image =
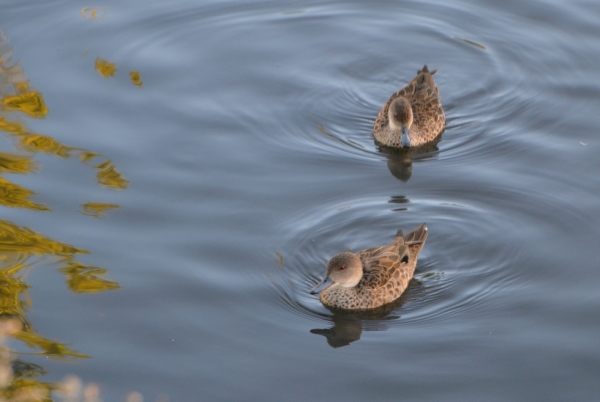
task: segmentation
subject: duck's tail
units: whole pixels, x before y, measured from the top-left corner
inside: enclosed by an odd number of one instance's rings
[[[402,244],[413,244],[420,243],[424,242],[427,237],[428,233],[427,225],[424,223],[409,233],[405,237],[402,230],[398,230],[396,235],[396,239],[401,238],[403,240]]]
[[[419,254],[428,236],[428,231],[427,227],[425,223],[424,223],[409,233],[404,237],[404,243],[409,247],[411,259],[416,258]]]
[[[434,71],[429,71],[427,65],[424,65],[424,67],[416,73],[418,74],[423,73],[429,73],[431,75],[435,74],[437,71],[437,69],[433,70]]]
[[[409,245],[411,244],[424,243],[428,235],[428,231],[427,227],[425,223],[424,223],[409,233],[404,237],[404,242]]]

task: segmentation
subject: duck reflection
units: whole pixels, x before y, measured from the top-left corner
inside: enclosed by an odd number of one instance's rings
[[[401,181],[406,182],[410,179],[412,172],[413,165],[412,164],[413,156],[416,155],[433,152],[438,150],[436,142],[423,145],[418,147],[404,148],[393,148],[382,146],[378,146],[379,151],[387,156],[387,164],[388,168],[394,177]]]
[[[410,288],[421,284],[417,279],[412,278],[406,291],[397,299],[392,302],[374,309],[359,311],[355,311],[335,309],[324,306],[332,313],[331,320],[334,325],[327,329],[311,329],[311,333],[325,336],[327,342],[331,347],[336,348],[347,346],[351,343],[360,339],[363,329],[367,331],[385,331],[390,326],[391,322],[401,317],[394,312],[398,309],[407,301]]]
[[[401,204],[406,204],[410,203],[410,201],[407,197],[402,195],[397,195],[399,196],[391,196],[389,201],[387,202],[390,203],[403,205]],[[402,211],[407,210],[407,206],[401,206],[394,208],[393,211]]]
[[[28,361],[25,357],[38,355],[59,360],[69,360],[89,357],[56,340],[49,339],[37,332],[27,318],[27,313],[33,303],[28,294],[27,274],[38,264],[58,264],[58,272],[64,275],[67,288],[74,293],[87,293],[102,292],[120,288],[118,283],[106,278],[107,270],[99,267],[89,266],[77,261],[77,257],[90,252],[71,245],[57,241],[11,221],[0,219],[0,401],[51,401],[52,391],[58,388],[58,384],[42,381],[39,377],[46,372],[42,366]],[[97,183],[102,187],[114,189],[126,189],[129,183],[109,160],[101,155],[84,149],[67,146],[47,135],[31,132],[21,118],[44,118],[49,112],[41,93],[31,88],[20,63],[11,63],[12,49],[7,45],[8,39],[0,29],[0,129],[15,147],[14,152],[0,152],[0,206],[46,212],[51,211],[45,204],[33,200],[36,192],[13,182],[3,176],[15,174],[32,174],[40,171],[35,156],[42,153],[65,159],[75,157],[83,163],[96,169]],[[118,208],[119,205],[91,201],[82,205],[83,213],[95,217],[105,216],[107,211]],[[27,353],[10,348],[11,341],[18,341],[30,349]]]

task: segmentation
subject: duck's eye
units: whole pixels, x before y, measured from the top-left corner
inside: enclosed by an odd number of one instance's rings
[[[345,270],[346,268],[346,266],[340,266],[338,269],[341,271]]]
[[[395,114],[394,116],[398,121],[399,119],[399,118],[397,114]]]

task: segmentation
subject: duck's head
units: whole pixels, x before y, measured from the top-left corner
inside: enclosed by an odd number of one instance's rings
[[[324,279],[310,291],[311,294],[317,294],[328,288],[334,284],[338,284],[344,287],[353,287],[357,285],[363,276],[363,272],[362,263],[360,259],[357,255],[350,252],[346,252],[338,254],[331,258],[327,265]]]
[[[413,112],[409,101],[404,96],[399,96],[392,101],[388,110],[388,118],[390,127],[396,131],[401,131],[401,141],[403,147],[411,147],[410,132],[410,128],[413,122]]]

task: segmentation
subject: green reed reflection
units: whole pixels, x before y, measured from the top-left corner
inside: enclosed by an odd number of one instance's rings
[[[28,355],[32,360],[36,356],[62,360],[80,359],[89,357],[56,340],[48,339],[36,331],[27,318],[27,312],[34,305],[28,294],[27,273],[41,263],[58,264],[58,272],[64,275],[68,289],[75,293],[96,293],[121,288],[118,283],[106,278],[107,270],[101,267],[89,266],[77,261],[78,256],[90,252],[47,237],[29,228],[0,218],[0,401],[52,401],[52,391],[68,386],[41,381],[39,377],[46,373],[42,366],[26,361]],[[67,159],[75,157],[82,163],[95,169],[97,184],[103,187],[116,190],[126,189],[129,184],[109,159],[95,152],[66,145],[47,135],[30,131],[22,119],[33,118],[42,119],[50,112],[40,92],[32,89],[21,65],[11,62],[12,50],[7,44],[9,40],[0,29],[0,130],[15,147],[14,152],[0,152],[0,206],[25,209],[38,213],[51,211],[46,205],[34,200],[35,192],[4,177],[10,174],[33,174],[39,171],[35,156],[40,153]],[[104,217],[108,211],[117,209],[120,205],[97,202],[83,204],[84,214],[96,217]],[[15,341],[29,349],[27,353],[17,351],[9,346]]]
[[[30,197],[35,194],[34,192],[21,186],[12,183],[6,179],[0,177],[0,205],[11,207],[16,207],[47,211],[49,210],[45,205],[39,204],[31,200]]]
[[[87,253],[87,251],[76,248],[70,245],[52,240],[37,233],[26,227],[20,227],[8,221],[0,220],[0,258],[2,258],[8,253],[22,253],[23,257],[40,256],[59,256],[65,259],[72,259],[77,254]],[[3,265],[0,265],[1,270]]]
[[[67,276],[67,283],[70,289],[75,292],[80,293],[102,292],[103,291],[120,288],[119,283],[100,277],[107,273],[106,269],[91,266],[87,266],[78,262],[70,262],[65,266],[59,270]]]

